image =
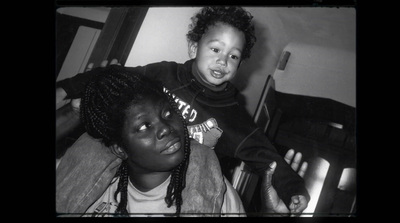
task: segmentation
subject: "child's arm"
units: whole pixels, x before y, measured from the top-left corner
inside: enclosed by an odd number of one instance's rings
[[[57,100],[59,100],[63,97],[59,94],[63,94],[65,95],[64,99],[71,99],[80,98],[83,91],[87,82],[88,82],[94,73],[98,73],[97,72],[98,69],[102,69],[102,67],[98,67],[86,72],[77,74],[71,78],[67,78],[57,82],[56,85],[56,94]],[[62,90],[60,89],[58,88],[62,88]]]
[[[94,72],[96,73],[97,69],[101,69],[110,65],[121,65],[116,59],[112,59],[109,65],[107,60],[102,61],[100,65],[100,67],[94,68],[92,63],[88,64],[86,71],[82,73],[79,73],[72,77],[71,78],[67,78],[57,82],[56,85],[56,103],[58,103],[66,99],[71,99],[80,98],[85,86],[88,81],[92,76]]]

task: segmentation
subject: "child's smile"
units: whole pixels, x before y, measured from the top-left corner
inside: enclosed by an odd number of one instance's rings
[[[211,70],[211,74],[214,78],[219,79],[221,79],[227,74],[229,73],[221,70]]]

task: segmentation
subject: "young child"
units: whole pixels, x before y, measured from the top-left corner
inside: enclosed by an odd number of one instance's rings
[[[230,183],[223,177],[215,152],[209,148],[196,142],[190,143],[187,127],[179,110],[171,97],[163,92],[162,85],[146,78],[127,71],[122,67],[110,67],[97,73],[88,84],[83,95],[80,108],[80,117],[88,134],[99,141],[92,143],[86,144],[81,149],[93,146],[101,149],[92,154],[97,157],[96,160],[77,158],[83,162],[90,163],[102,161],[101,156],[115,155],[114,159],[117,163],[112,169],[117,170],[115,176],[106,188],[102,189],[103,193],[94,194],[89,190],[79,195],[70,191],[81,191],[81,180],[74,173],[79,162],[72,162],[76,153],[68,151],[61,160],[57,170],[57,211],[61,214],[75,213],[80,212],[89,217],[102,216],[158,216],[202,213],[216,216],[232,213],[245,215],[242,203],[237,193]],[[81,199],[81,195],[91,197],[81,202],[79,210],[74,210]],[[97,163],[92,166],[98,167]]]
[[[255,171],[261,178],[274,160],[277,164],[272,183],[276,189],[279,196],[290,209],[291,213],[300,213],[305,209],[310,198],[302,178],[290,168],[261,130],[255,125],[245,108],[239,104],[236,97],[239,92],[230,82],[235,76],[242,61],[250,57],[251,50],[256,40],[252,23],[252,16],[246,11],[240,7],[205,7],[192,18],[191,30],[187,34],[190,59],[183,64],[165,61],[144,66],[133,67],[128,69],[153,79],[161,81],[164,86],[164,91],[172,96],[187,123],[190,137],[205,145],[214,148],[224,170],[227,158],[232,158],[243,161]],[[91,76],[91,72],[86,72],[57,83],[57,86],[65,90],[64,94],[71,98],[80,98],[84,85]]]

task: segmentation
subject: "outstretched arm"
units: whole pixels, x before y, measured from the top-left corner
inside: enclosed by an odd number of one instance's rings
[[[79,111],[80,101],[82,99],[78,98],[72,99],[72,100],[67,98],[67,92],[61,87],[57,87],[56,90],[56,110],[57,110],[63,106],[71,102],[71,104],[73,108],[75,111]],[[109,64],[108,61],[109,60],[104,60],[100,65],[100,67],[106,67],[110,65],[121,65],[118,61],[117,59],[113,59]],[[85,72],[87,72],[93,69],[94,64],[93,63],[89,63],[91,64],[88,64],[86,69]]]
[[[61,86],[56,89],[56,142],[62,139],[76,129],[80,122],[79,117],[79,111],[81,99],[79,98],[72,99],[67,97],[67,93]],[[93,63],[89,63],[85,71],[85,73],[93,69]],[[100,67],[105,67],[109,64],[106,60],[101,63]],[[110,65],[119,63],[116,59],[111,61]]]

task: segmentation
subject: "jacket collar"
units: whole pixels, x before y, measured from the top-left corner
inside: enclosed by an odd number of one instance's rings
[[[181,209],[181,213],[197,214],[201,214],[201,216],[207,216],[208,213],[211,216],[220,215],[222,206],[224,199],[224,195],[226,191],[226,187],[220,166],[218,159],[215,153],[211,148],[201,144],[195,140],[191,140],[191,147],[190,162],[187,170],[186,179],[187,184],[185,188],[182,192],[183,203]]]

